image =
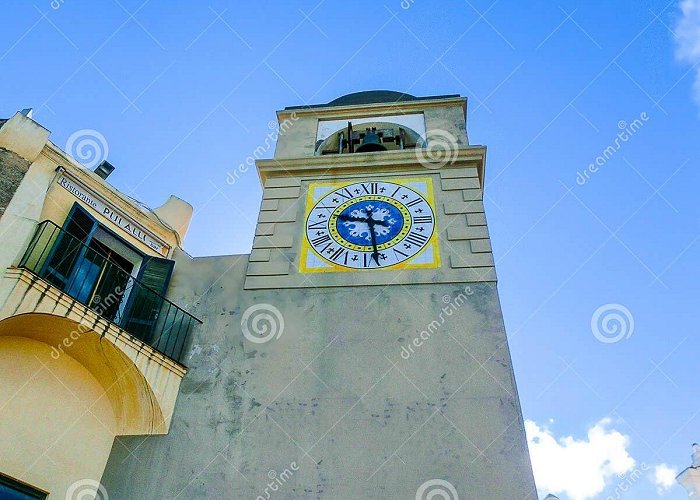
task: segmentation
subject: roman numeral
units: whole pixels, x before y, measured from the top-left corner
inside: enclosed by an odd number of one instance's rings
[[[341,191],[337,191],[335,194],[342,197],[346,199],[350,199],[353,198],[353,194],[346,188],[345,188]]]
[[[318,237],[311,240],[312,245],[316,247],[331,240],[330,236],[326,234]]]
[[[366,184],[361,184],[362,187],[364,191],[368,194],[377,194],[378,192],[378,184],[376,183],[370,183],[369,186],[369,190]]]
[[[391,195],[391,197],[394,197],[398,192],[401,188],[401,186],[399,186]]]
[[[325,221],[319,221],[321,222],[317,222],[310,224],[309,223],[308,229],[312,230],[325,229],[326,223]]]
[[[432,216],[419,216],[413,218],[414,223],[419,224],[423,224],[432,223],[433,221]]]
[[[348,253],[347,249],[345,249],[341,247],[340,247],[331,254],[330,258],[331,260],[336,261],[345,254],[345,264],[347,264],[347,253]]]
[[[395,249],[392,249],[395,255],[398,260],[401,260],[401,257],[398,256],[400,255],[404,258],[408,258],[409,256],[409,255],[402,252],[394,248]]]
[[[416,205],[422,202],[423,201],[421,198],[417,198],[417,199],[411,201],[407,203],[406,204],[407,207],[411,207]]]
[[[411,244],[412,244],[420,246],[426,243],[428,239],[429,238],[421,234],[415,232],[411,232],[406,236],[405,241]]]
[[[324,205],[318,205],[314,208],[319,209],[333,210],[337,207],[330,205],[332,206]]]

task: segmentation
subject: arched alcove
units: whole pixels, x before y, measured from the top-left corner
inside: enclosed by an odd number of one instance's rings
[[[51,360],[59,362],[64,358],[70,358],[81,365],[100,385],[111,406],[114,417],[114,434],[157,434],[166,432],[166,424],[163,416],[163,412],[151,387],[136,363],[112,343],[84,325],[66,317],[43,313],[26,313],[0,320],[0,337],[16,337],[30,339],[44,344],[49,351]]]
[[[8,332],[20,333],[16,328],[18,323],[10,327],[4,323],[0,337],[0,439],[0,471],[17,479],[49,493],[51,497],[64,498],[71,484],[83,480],[100,480],[114,441],[117,423],[111,402],[102,385],[84,365],[67,354],[57,357],[52,356],[52,347],[39,340],[22,335],[18,336]]]

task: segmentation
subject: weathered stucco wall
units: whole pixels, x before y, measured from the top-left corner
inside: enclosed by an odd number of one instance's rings
[[[179,303],[195,305],[195,314],[205,322],[195,329],[185,362],[190,368],[183,382],[168,436],[120,438],[116,440],[102,480],[111,498],[125,499],[198,498],[244,498],[413,499],[422,483],[436,478],[451,482],[461,498],[487,499],[536,498],[495,283],[402,285],[243,291],[248,255],[194,259],[180,254],[169,297]],[[250,307],[264,304],[280,335],[264,343],[253,343],[242,334],[241,317]]]

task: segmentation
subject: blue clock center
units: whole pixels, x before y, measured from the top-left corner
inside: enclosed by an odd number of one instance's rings
[[[403,227],[404,223],[404,218],[400,211],[392,204],[379,200],[363,201],[352,204],[344,209],[339,215],[344,217],[363,220],[346,220],[336,219],[337,229],[340,236],[347,241],[353,244],[366,246],[371,244],[370,223],[364,221],[370,217],[374,222],[373,226],[377,245],[381,245],[391,240],[397,236]]]

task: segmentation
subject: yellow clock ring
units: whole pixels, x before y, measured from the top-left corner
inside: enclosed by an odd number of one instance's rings
[[[338,229],[338,216],[352,206],[369,202],[367,207],[372,208],[371,202],[376,202],[380,205],[389,205],[390,210],[380,208],[378,213],[383,213],[383,217],[393,215],[388,221],[376,220],[381,223],[389,222],[390,224],[377,224],[377,226],[387,228],[385,233],[391,237],[388,241],[381,242],[377,246],[378,251],[389,249],[401,241],[408,233],[410,229],[411,215],[407,207],[393,198],[380,195],[364,195],[349,200],[336,207],[329,218],[328,229],[331,236],[338,244],[345,248],[360,252],[370,252],[374,249],[369,245],[358,244],[357,241],[363,237],[366,230],[358,231],[354,228],[356,232],[343,229],[342,233]],[[391,220],[397,222],[396,219],[400,217],[400,224],[395,228],[391,228]],[[355,216],[365,215],[357,213]],[[362,211],[358,209],[356,213]],[[356,242],[350,241],[351,238]]]

